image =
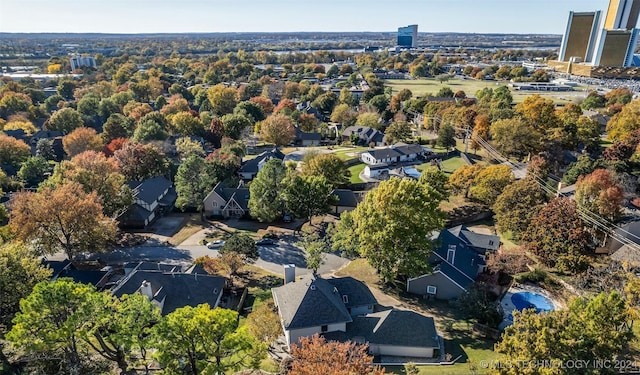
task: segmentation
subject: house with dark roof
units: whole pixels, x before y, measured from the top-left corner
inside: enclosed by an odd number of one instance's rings
[[[389,164],[414,161],[418,158],[423,156],[428,153],[431,153],[431,150],[423,148],[421,145],[415,144],[398,143],[390,147],[379,149],[370,150],[362,153],[361,156],[361,160],[368,165],[374,165]]]
[[[294,144],[298,146],[319,146],[321,142],[322,138],[321,133],[315,132],[305,132],[301,130],[297,125],[295,128],[296,135],[295,133]]]
[[[432,266],[433,272],[407,280],[407,292],[432,298],[448,300],[457,298],[469,288],[475,281],[478,274],[486,270],[486,254],[496,252],[500,245],[499,236],[476,233],[461,225],[453,228],[442,230],[436,238],[437,245],[429,261]]]
[[[227,218],[232,217],[239,218],[245,216],[249,216],[250,212],[248,206],[250,194],[249,190],[241,181],[236,188],[226,187],[222,182],[218,182],[203,200],[203,209],[206,216],[219,216]]]
[[[352,341],[369,345],[370,353],[376,355],[409,356],[432,358],[440,347],[440,341],[437,335],[433,318],[428,318],[414,312],[395,309],[375,312],[378,303],[366,284],[350,277],[325,279],[317,276],[307,275],[294,282],[295,278],[287,277],[285,272],[285,279],[289,281],[285,285],[272,289],[275,304],[278,309],[287,345],[298,343],[300,338],[320,334],[331,340]]]
[[[226,281],[223,277],[178,271],[170,265],[166,265],[156,268],[142,261],[138,266],[133,269],[112,288],[112,293],[118,297],[126,294],[141,293],[146,296],[153,303],[160,308],[161,314],[166,315],[181,307],[190,306],[194,307],[200,304],[207,303],[212,308],[223,306],[222,299],[224,286]],[[172,268],[167,272],[166,268]]]
[[[95,286],[98,290],[102,290],[106,285],[113,273],[113,269],[110,267],[105,267],[101,269],[81,269],[72,264],[67,258],[63,261],[43,260],[42,263],[43,266],[52,270],[51,281],[56,280],[59,278],[71,278],[75,282]]]
[[[355,139],[357,144],[368,146],[373,143],[374,146],[380,146],[384,145],[385,141],[385,137],[383,133],[375,129],[369,127],[363,126],[353,125],[345,128],[342,133],[341,137],[343,142],[352,142],[353,139]]]
[[[433,318],[424,316],[410,310],[390,309],[355,317],[348,325],[346,332],[337,331],[324,334],[326,339],[340,342],[350,341],[367,344],[369,353],[375,355],[423,358],[433,358],[439,353],[435,352],[440,349],[439,339]]]
[[[122,227],[144,228],[152,222],[158,217],[172,210],[177,197],[176,192],[171,181],[162,176],[158,176],[141,182],[137,181],[126,182],[133,192],[134,201],[131,207],[123,214],[118,219]]]
[[[273,158],[283,160],[285,156],[278,148],[274,148],[274,149],[264,152],[252,159],[244,161],[238,172],[240,177],[244,180],[252,180],[262,168],[266,162]]]
[[[337,200],[334,205],[331,206],[332,210],[332,213],[338,215],[346,211],[352,211],[356,207],[359,202],[357,195],[351,190],[347,189],[334,189],[331,194],[336,196]]]

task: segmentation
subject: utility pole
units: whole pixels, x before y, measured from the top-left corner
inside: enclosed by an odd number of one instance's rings
[[[465,144],[464,153],[466,154],[468,151],[469,142],[471,137],[470,131],[470,127],[467,123],[465,134]]]

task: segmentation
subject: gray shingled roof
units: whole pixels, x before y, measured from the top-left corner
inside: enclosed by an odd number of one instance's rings
[[[348,189],[335,189],[331,194],[338,197],[338,202],[334,205],[338,206],[351,207],[356,207],[358,203],[357,199],[353,191]]]
[[[135,198],[139,199],[147,203],[151,204],[160,198],[160,196],[166,190],[172,186],[172,182],[162,176],[157,176],[140,182],[136,181],[132,181],[127,183],[133,191]]]
[[[345,304],[347,308],[351,307],[371,305],[377,304],[377,301],[367,286],[363,282],[350,277],[343,277],[339,278],[330,278],[326,280],[336,288],[341,296],[346,295],[348,302]]]
[[[323,334],[327,340],[343,341],[352,340],[361,340],[373,344],[414,347],[439,348],[439,343],[433,318],[424,316],[412,311],[406,310],[392,309],[353,318],[353,322],[347,323],[346,332],[335,331]]]
[[[401,154],[393,149],[389,148],[385,148],[383,149],[379,149],[371,150],[364,152],[370,154],[375,160],[390,158],[396,158],[400,156]]]
[[[351,323],[352,319],[342,299],[341,295],[333,285],[324,279],[308,275],[297,281],[272,289],[276,305],[278,306],[283,326],[288,330],[347,322]]]
[[[475,248],[495,251],[499,248],[500,242],[499,236],[476,233],[470,230],[466,227],[462,225],[451,228],[447,230],[457,237],[470,246]]]
[[[205,303],[209,304],[211,308],[215,308],[219,297],[223,291],[225,281],[224,277],[197,274],[175,273],[166,273],[159,271],[142,270],[142,271],[135,270],[130,276],[124,279],[112,290],[113,294],[119,297],[125,294],[132,294],[138,292],[143,281],[150,282],[152,290],[157,300],[161,300],[163,296],[167,296],[163,307],[162,314],[166,315],[184,306],[195,306]]]
[[[266,159],[276,158],[282,160],[283,160],[285,156],[278,148],[274,148],[274,149],[264,152],[260,154],[254,158],[243,163],[239,171],[246,173],[258,172],[258,167],[261,162]]]
[[[406,155],[423,153],[424,151],[423,147],[417,144],[408,144],[400,143],[393,146],[392,147],[393,149],[402,154]]]

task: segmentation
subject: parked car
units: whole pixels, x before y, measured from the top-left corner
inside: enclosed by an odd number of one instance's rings
[[[256,245],[275,245],[276,241],[270,238],[264,238],[255,242]]]
[[[292,216],[288,214],[285,214],[283,217],[283,221],[286,223],[288,223],[292,222]]]
[[[225,241],[223,240],[216,240],[212,242],[209,242],[206,244],[207,248],[212,249],[216,249],[222,247],[225,243]]]

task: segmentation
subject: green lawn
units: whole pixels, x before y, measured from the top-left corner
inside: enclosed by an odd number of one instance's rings
[[[394,94],[403,89],[409,89],[413,94],[413,96],[424,96],[427,94],[431,94],[435,95],[442,87],[449,87],[452,91],[456,92],[461,90],[465,92],[467,96],[475,96],[476,92],[486,87],[493,88],[508,84],[507,82],[499,81],[489,81],[470,79],[463,80],[457,79],[452,79],[447,82],[441,83],[434,79],[418,79],[414,80],[386,80],[385,85],[391,87]],[[510,88],[514,99],[514,103],[520,103],[527,97],[536,94],[552,99],[557,104],[564,104],[575,101],[577,97],[584,98],[586,87],[579,85],[573,92],[547,92],[515,91]]]
[[[359,152],[366,151],[370,149],[369,147],[365,147],[357,146],[359,147],[342,148],[342,147],[338,150],[334,152],[334,154],[343,160],[347,160],[356,158],[355,154]]]
[[[363,171],[366,166],[366,165],[362,163],[356,165],[349,168],[350,173],[351,171],[351,175],[350,182],[353,183],[360,183],[365,182],[360,179],[359,174]]]

